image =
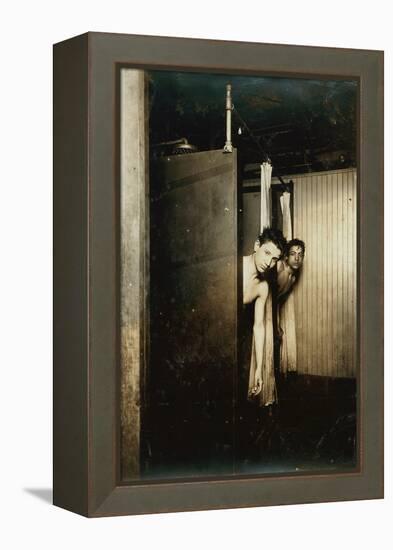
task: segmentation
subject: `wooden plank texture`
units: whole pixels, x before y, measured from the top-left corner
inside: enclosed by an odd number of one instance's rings
[[[122,69],[120,76],[121,125],[120,130],[120,234],[120,325],[121,373],[121,480],[138,478],[140,473],[140,444],[142,391],[145,369],[145,320],[148,314],[146,306],[146,260],[149,244],[149,235],[145,229],[148,218],[146,194],[148,185],[146,169],[148,146],[146,95],[145,71],[135,69]]]
[[[301,278],[295,293],[298,348],[298,373],[303,374],[311,374],[338,377],[354,377],[356,373],[355,355],[356,329],[356,174],[354,169],[340,171],[294,176],[295,199],[294,220],[295,236],[306,242],[306,255]]]

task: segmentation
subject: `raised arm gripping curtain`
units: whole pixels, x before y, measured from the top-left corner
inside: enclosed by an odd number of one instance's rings
[[[277,401],[277,397],[276,384],[274,370],[273,335],[272,306],[272,297],[270,288],[265,305],[265,339],[263,355],[262,376],[262,387],[260,393],[256,396],[259,406],[265,406],[270,405]],[[269,162],[264,162],[261,166],[261,190],[260,231],[262,234],[263,228],[271,226],[271,201],[270,196],[272,167]],[[251,390],[255,384],[256,360],[255,345],[255,340],[253,335],[252,344],[252,349],[249,376],[249,396]]]

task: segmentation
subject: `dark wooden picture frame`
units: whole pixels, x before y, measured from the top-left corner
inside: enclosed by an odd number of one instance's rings
[[[54,430],[54,504],[89,517],[270,505],[383,498],[383,52],[372,51],[94,33],[88,33],[54,45]],[[119,213],[118,189],[119,167],[118,129],[120,121],[116,94],[120,67],[184,70],[277,76],[357,79],[359,84],[358,149],[358,336],[359,379],[358,398],[359,467],[355,472],[250,476],[196,480],[138,481],[127,485],[119,482],[119,427],[120,405],[119,362],[120,351],[119,320]]]

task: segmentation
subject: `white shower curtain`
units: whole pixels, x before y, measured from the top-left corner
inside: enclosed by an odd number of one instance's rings
[[[283,331],[282,340],[280,350],[280,369],[283,374],[296,371],[297,367],[296,329],[295,317],[294,296],[292,291],[281,308],[280,315],[280,325]],[[284,192],[280,198],[280,202],[283,219],[283,232],[284,236],[288,241],[292,239],[292,224],[290,206],[290,193]]]
[[[291,196],[289,192],[284,192],[280,198],[280,202],[283,219],[283,232],[284,236],[288,241],[292,239],[292,227],[290,207],[290,198]]]
[[[260,221],[260,232],[262,232],[265,227],[270,227],[271,221],[271,208],[270,193],[271,183],[272,167],[269,162],[264,162],[261,166],[261,198]]]

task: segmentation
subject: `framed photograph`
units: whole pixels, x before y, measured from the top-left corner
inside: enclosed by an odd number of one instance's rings
[[[377,498],[383,498],[383,52],[373,51],[97,33],[89,33],[54,45],[54,504],[89,517]]]

